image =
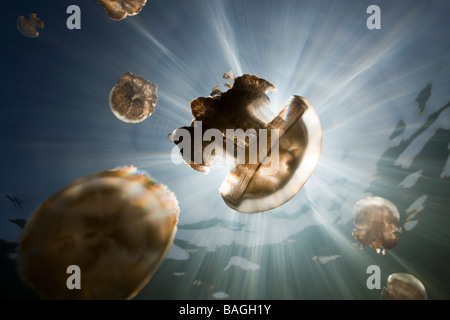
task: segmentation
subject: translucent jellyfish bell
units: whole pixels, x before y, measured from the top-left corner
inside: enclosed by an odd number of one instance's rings
[[[353,236],[360,242],[362,246],[369,246],[384,254],[386,250],[392,249],[397,244],[398,238],[394,232],[398,230],[398,225],[400,217],[397,207],[392,202],[380,197],[368,197],[359,201],[358,201],[353,210],[354,219],[355,219],[354,223],[356,227],[353,231]]]
[[[423,284],[415,277],[410,274],[404,273],[395,273],[388,276],[387,287],[382,290],[381,295],[383,300],[427,300],[427,295],[426,290]]]
[[[117,21],[125,18],[128,16],[132,16],[138,14],[146,4],[147,0],[97,0],[99,4],[103,6],[107,13],[110,18]]]
[[[28,19],[23,16],[20,16],[17,21],[17,26],[20,33],[25,36],[31,38],[36,38],[39,36],[39,32],[35,29],[38,28],[43,29],[44,27],[44,22],[39,19],[36,14],[37,13],[30,13]]]
[[[256,76],[245,74],[234,79],[234,83],[228,91],[209,97],[199,97],[191,102],[192,113],[195,118],[190,127],[183,127],[174,131],[169,139],[177,144],[186,163],[197,171],[208,173],[209,169],[218,158],[231,168],[220,189],[221,194],[226,204],[235,210],[246,213],[253,213],[269,210],[280,206],[295,196],[313,172],[321,153],[322,131],[318,116],[305,98],[298,96],[292,96],[278,116],[273,116],[267,106],[270,101],[267,93],[276,89],[273,84]],[[223,76],[232,79],[233,73],[229,72]]]
[[[166,186],[157,183],[145,174],[139,172],[133,167],[95,173],[76,180],[48,199],[33,213],[26,226],[20,241],[18,261],[20,277],[44,299],[128,299],[136,295],[148,282],[163,260],[172,244],[177,228],[179,209],[176,197]],[[69,275],[65,272],[71,264],[80,267],[81,290],[68,290],[66,283]]]
[[[135,76],[129,72],[121,76],[118,80],[116,86],[114,86],[110,93],[109,101],[110,109],[117,118],[128,123],[138,123],[143,121],[154,112],[158,100],[157,93],[157,85],[152,83],[141,76]]]

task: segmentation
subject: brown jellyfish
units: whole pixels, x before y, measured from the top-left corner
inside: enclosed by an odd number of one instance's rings
[[[397,207],[392,202],[380,197],[367,197],[357,202],[353,210],[355,228],[352,233],[355,239],[356,239],[360,242],[362,246],[369,246],[376,249],[377,253],[382,252],[384,255],[386,250],[392,249],[397,244],[398,238],[394,232],[398,230],[398,225],[400,217]]]
[[[130,72],[123,74],[118,80],[117,83],[110,92],[109,101],[110,108],[113,113],[118,119],[128,123],[138,123],[143,121],[153,113],[158,100],[157,93],[157,85],[152,83],[141,76],[135,76]]]
[[[99,4],[103,7],[110,18],[117,21],[124,19],[128,16],[132,16],[138,14],[146,4],[147,0],[97,0]]]
[[[395,273],[388,276],[387,287],[382,290],[381,294],[382,300],[427,300],[427,294],[424,285],[417,278],[410,274],[404,273]]]
[[[39,36],[39,32],[35,29],[38,28],[43,29],[44,27],[44,22],[39,19],[36,14],[37,13],[30,13],[28,19],[23,16],[20,16],[17,21],[17,27],[20,33],[25,36],[31,38],[35,38]]]
[[[223,74],[223,78],[225,79],[229,79],[232,80],[236,77],[234,77],[234,72],[233,74],[232,70],[231,70],[227,71],[227,72]]]
[[[235,78],[233,73],[232,70],[229,70],[229,71],[223,74],[223,78],[225,79],[234,80]],[[225,85],[227,88],[232,89],[233,85],[232,83],[228,82],[226,82]]]
[[[92,174],[76,180],[45,201],[34,211],[25,228],[19,244],[18,268],[21,279],[33,289],[44,299],[131,299],[146,285],[165,257],[172,244],[177,228],[179,209],[176,197],[165,185],[157,183],[147,175],[139,172],[133,167],[129,167]],[[66,284],[68,279],[67,268],[73,265],[78,266],[80,270],[81,289],[69,290]]]
[[[221,94],[221,90],[219,85],[215,86],[212,90],[210,94],[210,96],[214,96],[219,95]]]
[[[228,91],[213,96],[196,98],[191,103],[192,114],[195,118],[190,126],[178,128],[169,137],[178,147],[185,162],[195,170],[206,173],[218,158],[230,167],[230,172],[222,184],[220,190],[222,196],[227,205],[235,210],[246,213],[253,213],[273,209],[283,204],[295,196],[311,175],[317,163],[321,152],[322,132],[318,116],[305,98],[298,96],[292,96],[278,116],[274,117],[267,107],[270,100],[267,94],[277,88],[269,82],[254,75],[245,74],[234,79],[234,83]],[[229,79],[234,75],[229,71],[223,76]]]
[[[233,85],[232,83],[228,82],[226,82],[225,85],[227,88],[232,89]]]

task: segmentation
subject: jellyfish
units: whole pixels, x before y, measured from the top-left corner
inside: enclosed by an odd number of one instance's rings
[[[41,29],[45,28],[44,27],[44,22],[39,19],[36,14],[37,13],[30,13],[28,19],[23,16],[20,16],[17,21],[17,26],[20,33],[25,36],[31,38],[35,38],[39,36],[39,32],[36,29],[37,27]]]
[[[216,86],[212,89],[212,90],[210,94],[210,96],[216,96],[221,94],[221,90],[219,85],[218,85]]]
[[[274,85],[267,81],[254,75],[245,74],[234,79],[234,83],[229,90],[214,96],[196,98],[191,103],[191,108],[194,119],[189,126],[179,128],[169,135],[169,140],[176,144],[183,159],[192,169],[206,174],[214,163],[222,163],[229,167],[230,171],[220,187],[221,196],[227,205],[238,212],[253,213],[269,210],[280,206],[295,196],[312,174],[321,153],[322,131],[318,116],[305,98],[298,96],[291,96],[278,116],[273,116],[267,105],[270,101],[268,93],[277,89]],[[223,76],[229,79],[234,77],[230,71]]]
[[[176,197],[165,185],[157,183],[149,176],[133,167],[127,167],[95,173],[76,180],[43,202],[32,214],[26,225],[19,244],[18,267],[20,278],[44,299],[129,299],[135,296],[149,281],[162,262],[171,247],[177,228],[179,209]],[[78,266],[80,270],[81,289],[69,290],[66,284],[68,279],[67,268],[73,265]]]
[[[382,290],[381,294],[382,300],[427,300],[427,295],[426,290],[422,282],[412,275],[405,273],[394,273],[389,276],[387,282],[387,287]]]
[[[227,71],[227,72],[223,74],[223,78],[226,79],[233,80],[235,79],[234,74],[232,71],[233,70],[231,70]],[[226,82],[225,85],[227,88],[232,89],[233,85],[231,82]]]
[[[232,89],[233,85],[232,83],[228,82],[227,82],[224,84],[227,88]]]
[[[233,74],[232,70],[231,70],[227,71],[227,72],[223,74],[223,78],[226,79],[234,79],[234,72]]]
[[[157,91],[157,85],[152,83],[141,76],[135,76],[130,72],[123,74],[118,80],[117,83],[110,92],[109,101],[110,108],[114,115],[120,120],[129,123],[138,123],[143,121],[153,113],[158,100]]]
[[[379,253],[385,254],[385,250],[392,249],[397,244],[398,238],[394,232],[398,230],[398,225],[400,217],[397,207],[392,202],[380,197],[367,197],[357,202],[353,210],[354,222],[356,227],[353,231],[353,236],[364,246],[368,245],[373,248]]]
[[[105,9],[109,17],[113,20],[119,21],[129,16],[137,15],[142,9],[146,5],[147,0],[97,0],[100,5]]]

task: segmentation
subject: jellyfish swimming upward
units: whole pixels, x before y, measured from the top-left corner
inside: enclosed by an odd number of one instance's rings
[[[422,282],[412,275],[405,273],[395,273],[388,276],[387,287],[382,290],[381,294],[382,300],[427,300],[427,295],[426,290]]]
[[[31,38],[36,38],[39,36],[39,32],[35,29],[38,28],[43,29],[44,27],[44,22],[39,19],[36,14],[37,13],[31,13],[30,15],[29,13],[29,18],[25,18],[25,16],[20,16],[17,21],[17,26],[20,33],[25,36]]]
[[[105,9],[110,19],[118,21],[123,19],[128,16],[132,16],[138,14],[146,4],[147,0],[97,0],[100,5]]]
[[[25,228],[19,245],[18,268],[21,279],[45,299],[128,299],[134,297],[149,281],[162,262],[172,244],[177,228],[179,209],[176,197],[165,185],[157,183],[148,176],[132,167],[128,167],[88,175],[73,182],[45,201],[34,211]],[[81,284],[80,289],[69,290],[66,283],[68,278],[67,268],[74,265],[79,267]]]
[[[240,212],[253,213],[273,209],[285,203],[295,196],[312,174],[320,156],[322,141],[322,130],[318,116],[305,98],[298,96],[292,96],[277,117],[273,115],[267,105],[270,101],[267,93],[276,90],[274,85],[267,81],[254,75],[245,74],[236,78],[231,71],[224,74],[224,79],[234,79],[234,84],[226,84],[229,90],[222,93],[216,86],[209,97],[198,97],[191,102],[191,109],[194,119],[189,126],[179,128],[169,135],[169,139],[177,145],[185,162],[192,168],[203,173],[208,173],[211,166],[220,160],[231,169],[220,188],[222,198],[229,207]]]
[[[110,92],[109,102],[110,108],[114,115],[121,121],[129,123],[138,123],[143,121],[153,113],[158,100],[157,91],[157,85],[147,80],[141,76],[135,76],[130,72],[123,74],[118,80],[117,83]]]
[[[394,232],[398,230],[398,225],[400,217],[397,207],[392,202],[380,197],[367,197],[357,202],[353,209],[354,223],[356,227],[353,231],[353,237],[360,242],[362,246],[369,246],[376,249],[377,253],[382,252],[384,255],[386,250],[392,249],[397,243],[398,237]]]

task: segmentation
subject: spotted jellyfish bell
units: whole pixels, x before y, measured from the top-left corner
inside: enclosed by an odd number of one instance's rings
[[[292,96],[278,116],[274,117],[267,106],[270,101],[267,93],[277,89],[270,82],[253,75],[245,74],[234,79],[234,83],[228,91],[221,93],[215,92],[215,96],[195,98],[191,103],[192,114],[196,119],[187,127],[181,127],[169,135],[169,139],[177,144],[186,163],[197,171],[207,173],[217,158],[225,158],[225,162],[231,164],[230,171],[219,189],[226,204],[233,209],[245,213],[254,213],[269,210],[280,206],[295,196],[312,174],[321,153],[322,131],[318,116],[305,98],[298,96]],[[210,134],[212,129],[219,134],[212,134],[215,138],[213,143],[209,138],[198,141],[199,136],[204,137]],[[233,76],[227,73],[225,78],[229,80]]]
[[[116,85],[111,90],[109,98],[109,103],[112,113],[121,121],[129,123],[138,123],[143,121],[150,116],[154,111],[158,100],[157,91],[157,85],[147,80],[141,76],[135,76],[130,72],[128,72],[119,77]]]
[[[412,275],[405,273],[395,273],[388,276],[387,287],[382,290],[381,294],[382,300],[427,300],[427,295],[426,290],[422,282]]]
[[[105,10],[107,14],[112,20],[119,21],[129,16],[133,16],[139,14],[145,5],[148,0],[96,0]]]
[[[138,171],[133,166],[88,175],[73,182],[45,201],[34,211],[25,228],[19,244],[18,268],[21,279],[45,299],[128,299],[134,297],[149,281],[165,257],[172,244],[177,228],[179,209],[176,197],[165,185],[156,183],[147,175]],[[67,284],[70,274],[66,273],[70,266],[79,266],[81,287],[77,290],[69,290]]]
[[[38,33],[37,28],[43,29],[44,27],[44,22],[38,18],[38,16],[34,13],[30,13],[28,19],[24,16],[20,16],[17,21],[17,27],[20,33],[25,36],[31,38],[37,38],[39,35],[39,31]]]
[[[367,197],[357,202],[353,210],[355,228],[352,233],[355,239],[357,239],[363,247],[368,245],[373,248],[379,253],[382,252],[384,255],[386,250],[392,249],[397,243],[398,237],[395,233],[398,229],[398,225],[400,217],[397,207],[392,202],[380,197]]]

